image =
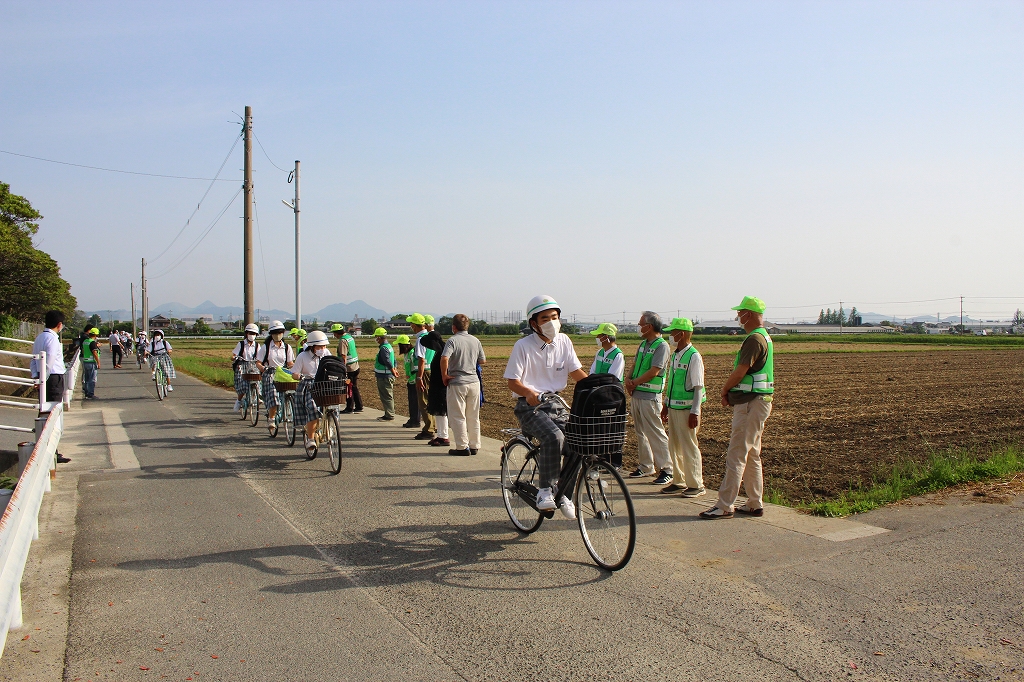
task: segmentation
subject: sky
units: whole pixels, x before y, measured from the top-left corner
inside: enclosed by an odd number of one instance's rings
[[[129,282],[139,282],[141,258],[149,259],[150,303],[242,305],[242,199],[236,198],[242,175],[239,114],[253,106],[255,206],[255,307],[294,309],[293,213],[280,202],[294,193],[285,172],[301,159],[303,311],[359,299],[389,311],[523,310],[535,294],[553,295],[567,312],[598,319],[646,309],[720,320],[747,293],[766,300],[770,320],[816,318],[819,308],[843,305],[896,316],[958,313],[962,294],[968,316],[1007,317],[1024,304],[1020,259],[1024,246],[1024,7],[1020,2],[474,2],[0,3],[0,150],[72,163],[152,174],[212,178],[226,158],[220,181],[187,180],[89,170],[0,153],[0,178],[44,214],[36,244],[56,258],[84,310],[129,308]]]

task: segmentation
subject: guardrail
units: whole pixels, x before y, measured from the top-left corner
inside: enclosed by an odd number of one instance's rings
[[[39,387],[39,392],[38,400],[28,399],[15,396],[6,396],[0,400],[0,406],[34,410],[41,412],[46,411],[46,352],[35,354],[4,350],[0,350],[0,356],[7,357],[18,357],[33,360],[37,360],[42,370],[39,378],[9,374],[0,374],[0,383],[6,383],[21,386]],[[12,425],[0,424],[0,430],[32,433],[33,429]],[[16,371],[31,374],[31,370],[11,365],[0,365],[4,371]],[[0,337],[4,341],[33,345],[34,341],[5,337]]]
[[[22,626],[21,583],[31,542],[39,537],[38,520],[43,494],[51,490],[50,472],[55,466],[56,451],[62,434],[64,406],[62,402],[58,402],[45,417],[40,417],[36,422],[39,435],[0,521],[0,656],[3,650],[9,630]]]

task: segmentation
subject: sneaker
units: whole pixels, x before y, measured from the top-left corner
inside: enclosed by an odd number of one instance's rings
[[[698,516],[703,519],[713,520],[731,518],[733,517],[733,512],[728,512],[716,506],[700,512]]]
[[[363,412],[363,408],[358,408],[352,411],[355,413],[359,413]]]
[[[468,449],[450,449],[448,452],[449,455],[456,456],[467,456],[471,455],[471,451]]]
[[[450,446],[450,440],[445,438],[446,439],[439,438],[435,438],[429,442],[429,445],[437,447],[442,447],[442,446],[446,447]]]
[[[168,384],[167,389],[168,392],[173,392],[173,390],[174,390],[172,385]]]
[[[750,509],[745,506],[743,507],[737,507],[735,510],[736,513],[746,516],[755,517],[762,517],[764,513],[764,508]]]
[[[233,409],[234,412],[239,412],[241,407],[241,401],[236,399]]]
[[[571,520],[576,520],[576,509],[572,501],[563,495],[559,497],[558,503],[561,512],[566,519]]]
[[[434,436],[429,432],[422,432],[422,431],[415,436],[414,437],[415,440],[434,440]]]
[[[383,415],[375,419],[378,421],[392,421],[396,418],[393,416],[387,415]]]
[[[687,488],[682,492],[682,496],[686,498],[694,498],[702,496],[706,494],[706,491],[704,487],[697,488]]]
[[[472,456],[476,456],[478,453],[478,449],[476,449],[470,448],[469,453]]]
[[[57,463],[68,463],[72,460],[69,458],[58,454],[56,458]]]
[[[402,427],[405,428],[419,428],[420,424],[417,422],[406,421],[408,422],[404,423],[403,423]]]
[[[548,511],[556,509],[556,505],[551,488],[539,488],[537,494],[537,498],[536,509],[543,511]]]
[[[630,478],[640,478],[649,476],[653,475],[653,472],[645,472],[642,468],[638,468],[632,472],[627,476]]]
[[[340,411],[340,414],[350,414],[354,412],[354,410],[350,408],[346,408],[346,409]]]
[[[317,445],[315,441],[307,438],[304,441],[304,447],[308,456],[315,457],[317,452]]]
[[[673,483],[672,483],[661,489],[661,494],[670,494],[685,490],[685,486]]]
[[[662,470],[656,479],[652,481],[652,485],[665,485],[671,482],[673,477],[672,473],[667,472]]]

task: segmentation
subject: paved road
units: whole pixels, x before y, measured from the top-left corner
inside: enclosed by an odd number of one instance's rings
[[[1021,560],[1022,499],[1011,505],[952,504],[896,507],[866,515],[855,522],[819,520],[772,508],[764,519],[697,520],[698,505],[657,494],[649,483],[633,485],[640,521],[638,550],[626,570],[610,576],[592,565],[573,523],[556,519],[528,538],[512,532],[497,492],[498,447],[491,441],[476,458],[454,458],[411,439],[410,431],[372,421],[373,414],[346,416],[346,458],[341,476],[330,476],[322,458],[307,463],[300,452],[233,418],[230,394],[182,376],[168,401],[156,402],[146,373],[128,369],[104,374],[98,400],[72,412],[62,451],[75,459],[57,482],[77,479],[77,504],[64,679],[426,679],[806,679],[1024,679]],[[46,627],[30,641],[11,636],[0,670],[14,680],[37,660],[25,653],[29,643],[45,641]],[[26,613],[48,613],[48,607],[34,608],[27,596]]]

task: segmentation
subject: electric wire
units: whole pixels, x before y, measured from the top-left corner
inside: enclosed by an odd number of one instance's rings
[[[206,229],[180,257],[170,266],[162,272],[146,279],[156,279],[164,276],[172,271],[180,265],[198,246],[212,230],[234,202],[234,201],[241,193],[244,188],[240,187],[231,199],[217,215],[211,224]]]
[[[212,180],[190,216],[182,228],[160,254],[149,262],[154,263],[162,257],[171,247],[189,226],[191,221],[200,209],[201,205],[206,198],[234,150],[241,136],[241,135],[235,137],[234,141],[218,170],[215,176]]]
[[[256,140],[268,161],[273,166],[280,171],[285,173],[289,173],[290,171],[283,169],[276,165],[270,158],[255,132],[253,132],[253,136]]]
[[[215,181],[236,181],[226,178],[222,179],[214,178],[183,176],[149,173],[106,168],[55,160],[23,154],[13,152],[0,149],[0,153],[36,160],[57,164],[116,173],[153,177],[176,179],[194,180]]]

